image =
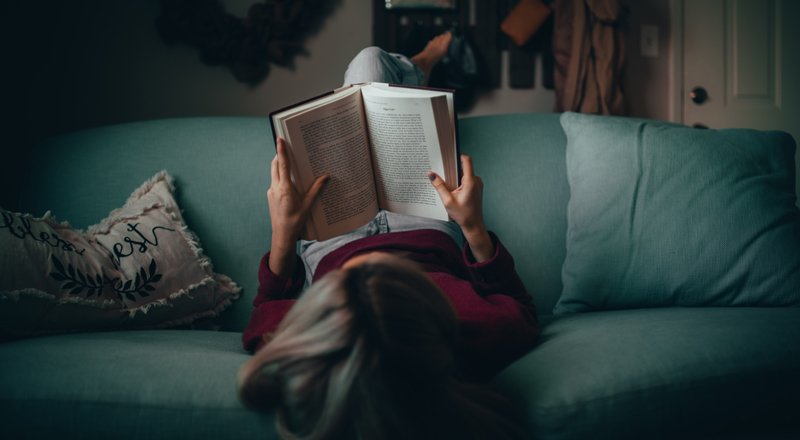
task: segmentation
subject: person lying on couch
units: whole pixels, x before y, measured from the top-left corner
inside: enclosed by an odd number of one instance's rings
[[[259,271],[260,286],[251,319],[243,335],[244,349],[257,352],[239,371],[239,395],[245,406],[258,410],[278,409],[278,431],[284,438],[525,438],[509,404],[500,396],[473,382],[486,380],[531,349],[539,333],[536,309],[514,268],[514,260],[496,236],[484,227],[482,212],[483,182],[475,175],[470,157],[462,155],[463,178],[461,186],[450,193],[440,176],[428,174],[454,223],[381,211],[368,225],[333,239],[301,243],[299,257],[295,242],[328,176],[321,176],[305,195],[297,192],[291,182],[289,157],[282,139],[277,139],[277,154],[271,165],[272,182],[268,194],[273,233],[271,250],[263,257]],[[350,63],[344,84],[372,81],[422,85],[427,75],[408,58],[368,47]],[[447,52],[448,33],[431,41],[423,53],[411,60],[427,59],[426,71]],[[306,279],[314,281],[310,288],[298,297]]]

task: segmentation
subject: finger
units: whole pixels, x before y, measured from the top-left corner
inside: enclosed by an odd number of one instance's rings
[[[437,174],[433,172],[429,172],[428,176],[431,181],[431,183],[434,187],[439,195],[443,203],[446,204],[452,199],[452,195],[446,187],[444,181]]]
[[[467,155],[462,153],[460,158],[461,160],[463,172],[463,177],[469,177],[470,179],[474,177],[474,172],[473,165],[471,157]]]
[[[276,187],[280,182],[280,177],[278,171],[278,158],[277,153],[276,155],[271,162],[271,187]]]
[[[331,176],[327,175],[323,175],[316,179],[309,190],[305,197],[304,201],[306,206],[310,206],[313,202],[318,196],[320,192]]]
[[[279,174],[281,183],[288,184],[290,179],[289,163],[289,159],[283,139],[278,138],[277,150],[278,162]]]
[[[273,160],[274,164],[274,173],[277,177],[277,182],[281,182],[280,169],[279,165],[280,163],[280,158],[279,151],[283,145],[283,139],[277,136],[276,141],[276,153]]]

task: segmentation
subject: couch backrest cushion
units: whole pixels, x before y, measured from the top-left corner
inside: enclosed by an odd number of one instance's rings
[[[204,251],[213,263],[215,272],[226,274],[243,289],[243,296],[217,319],[225,330],[242,330],[248,322],[257,286],[257,272],[260,259],[270,246],[271,231],[266,194],[269,184],[269,164],[274,152],[269,123],[266,118],[221,117],[217,118],[184,118],[132,123],[98,128],[55,137],[41,143],[33,150],[21,205],[21,211],[41,216],[48,209],[60,220],[68,220],[75,228],[85,228],[105,218],[111,210],[125,203],[129,194],[147,179],[165,168],[175,180],[176,198],[189,228],[198,235]]]
[[[571,195],[568,208],[567,256],[562,275],[564,289],[555,313],[670,306],[800,306],[800,211],[795,204],[794,140],[786,132],[743,129],[700,130],[683,126],[625,118],[584,115],[566,112],[560,117],[568,139],[566,158]]]
[[[257,271],[262,256],[270,247],[271,227],[266,194],[269,184],[269,165],[275,153],[268,118],[214,117],[169,119],[124,124],[82,131],[48,139],[33,150],[21,206],[22,212],[40,215],[49,210],[61,220],[67,220],[76,228],[85,228],[103,219],[146,179],[165,168],[175,180],[176,198],[187,224],[199,237],[205,253],[212,261],[216,272],[226,274],[243,289],[241,298],[217,319],[223,330],[242,331],[249,320],[258,284]],[[460,119],[460,144],[463,152],[474,157],[476,173],[485,181],[484,213],[487,226],[498,234],[515,258],[517,269],[542,314],[550,314],[561,292],[560,272],[565,256],[566,210],[569,194],[565,168],[566,139],[556,114],[517,114]]]
[[[561,293],[562,287],[560,273],[566,254],[566,209],[570,194],[566,174],[566,137],[561,127],[558,114],[531,113],[477,117],[459,120],[461,152],[472,156],[476,175],[484,180],[484,217],[487,227],[496,233],[515,259],[516,268],[528,291],[533,297],[540,315],[550,315]]]

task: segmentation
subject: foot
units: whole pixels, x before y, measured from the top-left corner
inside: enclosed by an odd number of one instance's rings
[[[448,30],[446,32],[430,40],[423,51],[411,58],[411,61],[415,63],[423,72],[425,75],[425,87],[427,85],[432,69],[447,53],[449,45],[452,39],[452,35]]]

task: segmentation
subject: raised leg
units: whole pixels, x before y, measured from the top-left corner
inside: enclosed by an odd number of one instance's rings
[[[344,86],[358,83],[375,82],[420,86],[425,83],[425,75],[421,69],[408,58],[402,55],[390,53],[374,46],[363,49],[350,63],[344,77]]]
[[[430,41],[423,51],[411,58],[399,54],[387,52],[377,47],[369,47],[362,50],[350,63],[344,77],[344,86],[358,83],[371,82],[378,82],[416,86],[422,86],[426,85],[432,69],[447,53],[452,37],[451,32],[445,32]]]

